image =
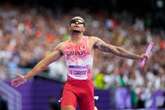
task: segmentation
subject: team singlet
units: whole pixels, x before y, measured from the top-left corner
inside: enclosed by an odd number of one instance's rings
[[[88,38],[84,36],[84,37],[81,38],[80,43],[76,44],[70,42],[66,43],[65,49],[64,50],[64,54],[67,67],[68,71],[68,79],[84,80],[91,79],[91,71],[93,63],[93,58],[91,54],[90,53],[89,49],[87,45]]]

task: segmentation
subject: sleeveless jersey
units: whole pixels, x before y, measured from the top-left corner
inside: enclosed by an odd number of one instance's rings
[[[71,79],[78,80],[90,80],[92,77],[92,72],[93,58],[88,47],[88,38],[85,36],[81,38],[80,43],[74,44],[76,43],[68,42],[67,42],[64,49],[64,53],[65,61],[67,66],[68,74],[68,80],[73,80]]]

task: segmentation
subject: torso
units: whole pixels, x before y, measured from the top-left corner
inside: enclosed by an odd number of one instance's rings
[[[93,46],[93,42],[89,37],[85,36],[83,36],[78,43],[75,43],[70,40],[65,42],[62,49],[65,60],[67,66],[68,74],[68,80],[91,80],[92,78],[92,73],[93,59],[94,53]]]

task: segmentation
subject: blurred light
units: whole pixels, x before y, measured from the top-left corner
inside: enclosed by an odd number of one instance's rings
[[[164,3],[163,0],[157,0],[156,3],[157,7],[159,8],[163,8],[164,7]]]

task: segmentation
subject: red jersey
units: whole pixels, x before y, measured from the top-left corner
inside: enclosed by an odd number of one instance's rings
[[[68,42],[67,42],[64,49],[64,53],[65,61],[67,66],[68,74],[68,79],[71,80],[69,79],[82,80],[91,80],[92,78],[92,73],[93,59],[92,54],[91,56],[90,51],[88,47],[88,38],[84,36],[84,37],[81,38],[80,43],[74,44],[76,43]]]

